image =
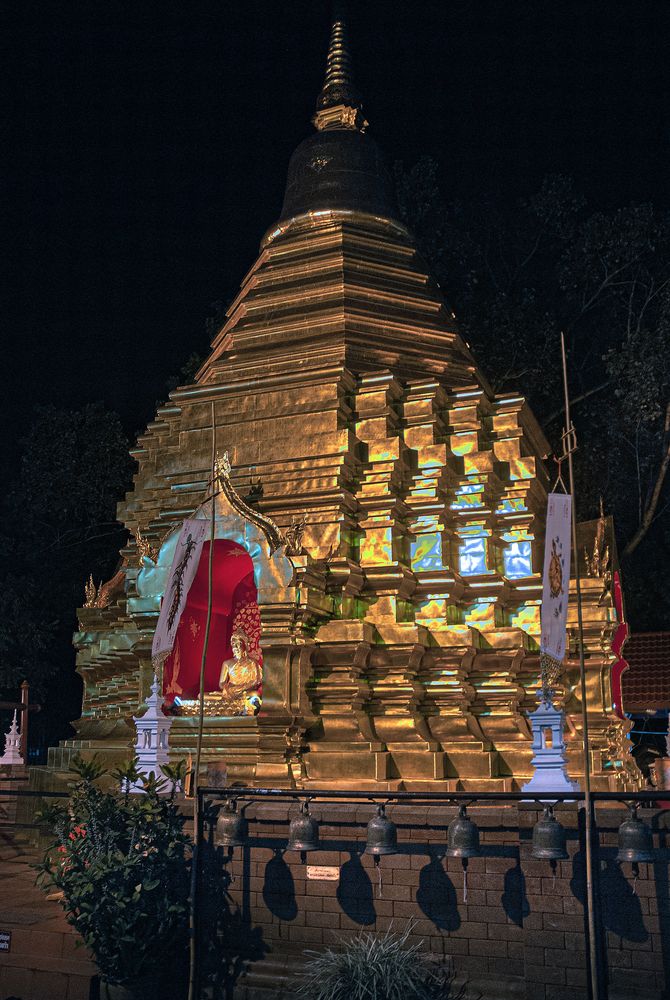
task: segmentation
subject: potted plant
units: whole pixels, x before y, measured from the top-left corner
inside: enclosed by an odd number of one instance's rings
[[[145,1000],[162,995],[177,996],[173,988],[163,995],[160,984],[163,973],[169,967],[174,982],[175,959],[185,952],[188,936],[191,839],[183,831],[185,820],[175,802],[175,793],[184,776],[184,765],[163,768],[171,787],[168,795],[165,781],[157,781],[153,774],[144,783],[144,794],[129,794],[129,787],[139,779],[135,761],[111,774],[113,788],[102,788],[100,780],[109,775],[96,758],[87,761],[77,757],[71,765],[77,776],[66,808],[48,809],[40,817],[56,835],[38,868],[38,882],[46,890],[62,893],[61,901],[69,921],[92,954],[100,971],[102,1000]]]
[[[462,1000],[465,994],[465,987],[455,988],[453,972],[442,963],[421,951],[421,942],[411,945],[407,941],[414,925],[410,921],[403,933],[393,933],[389,928],[383,936],[365,932],[349,940],[343,940],[340,950],[327,949],[322,952],[306,951],[308,957],[296,995],[303,1000],[411,1000]]]

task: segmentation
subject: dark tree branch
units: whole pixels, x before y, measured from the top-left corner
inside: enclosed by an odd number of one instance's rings
[[[626,546],[623,553],[623,557],[627,557],[634,552],[649,530],[653,523],[667,473],[670,466],[670,403],[667,403],[664,424],[663,446],[664,450],[652,492],[643,514],[639,527]]]

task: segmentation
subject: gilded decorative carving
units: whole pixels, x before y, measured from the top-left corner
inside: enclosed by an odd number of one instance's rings
[[[92,608],[96,606],[97,594],[97,589],[94,583],[92,573],[91,573],[88,580],[85,584],[85,596],[84,607],[88,608]]]
[[[95,602],[95,606],[99,608],[105,608],[110,606],[116,597],[124,593],[124,585],[126,573],[126,567],[124,562],[110,579],[100,584]]]
[[[142,566],[142,560],[147,559],[153,563],[156,563],[159,547],[155,546],[147,539],[143,536],[138,525],[134,532],[134,536],[137,550],[138,560],[138,564]]]
[[[299,556],[303,554],[303,536],[307,521],[306,517],[297,517],[294,515],[290,526],[284,530],[284,535],[287,554],[293,556]]]
[[[285,543],[277,524],[269,517],[258,512],[243,499],[232,484],[231,477],[232,470],[227,450],[222,457],[217,457],[215,465],[215,475],[221,490],[232,507],[245,518],[262,530],[268,542],[271,554]]]

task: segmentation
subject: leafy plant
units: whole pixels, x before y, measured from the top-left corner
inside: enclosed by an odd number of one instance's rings
[[[402,933],[393,933],[390,929],[382,936],[365,932],[348,941],[343,941],[341,951],[329,949],[323,952],[306,952],[309,957],[297,995],[304,1000],[448,1000],[458,1000],[464,996],[464,986],[454,993],[453,976],[450,970],[421,951],[422,944],[409,944],[408,939],[413,927],[411,921]]]
[[[46,890],[60,890],[68,919],[93,954],[103,979],[131,990],[139,988],[141,981],[158,974],[165,964],[165,956],[179,954],[187,944],[190,840],[183,830],[185,817],[180,814],[173,798],[184,771],[183,765],[170,770],[170,794],[164,794],[167,783],[151,775],[144,783],[144,794],[130,794],[128,785],[139,777],[134,761],[112,774],[117,789],[123,781],[126,793],[104,790],[98,782],[108,774],[97,758],[86,760],[75,758],[72,769],[77,775],[67,807],[44,811],[40,819],[53,830],[55,837],[38,869],[37,881]]]

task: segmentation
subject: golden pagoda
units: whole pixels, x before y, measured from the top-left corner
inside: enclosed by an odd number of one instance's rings
[[[52,750],[50,766],[58,771],[75,750],[102,751],[111,758],[127,755],[135,734],[131,725],[153,682],[152,639],[179,529],[185,517],[208,517],[215,502],[216,540],[239,548],[254,573],[262,660],[262,705],[257,715],[206,714],[204,736],[205,760],[226,762],[229,780],[265,786],[495,790],[516,790],[532,774],[528,713],[536,707],[541,569],[550,447],[523,396],[493,393],[458,331],[456,322],[398,213],[385,160],[370,133],[353,80],[344,21],[336,16],[312,133],[292,155],[282,213],[262,238],[259,257],[243,281],[194,384],[175,390],[132,451],[139,465],[133,489],[119,506],[119,518],[133,534],[117,577],[99,591],[89,589],[74,642],[85,692],[76,738]],[[630,787],[640,779],[624,740],[629,727],[614,711],[612,639],[621,625],[611,587],[614,551],[609,520],[579,526],[586,556],[582,589],[594,788]],[[571,599],[570,654],[560,693],[566,712],[569,770],[577,779],[582,769],[576,611]],[[195,746],[197,718],[184,714],[175,718],[169,738],[173,757],[186,756]],[[208,500],[214,426],[219,454],[228,453],[230,465],[218,463],[217,496]],[[596,565],[591,554],[599,532],[609,537],[608,557]]]

